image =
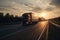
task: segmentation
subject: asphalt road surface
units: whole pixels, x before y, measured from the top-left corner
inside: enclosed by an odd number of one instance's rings
[[[43,21],[41,22],[40,22],[36,24],[32,25],[24,26],[20,24],[16,25],[6,25],[0,26],[0,40],[47,40],[48,34],[48,21]]]

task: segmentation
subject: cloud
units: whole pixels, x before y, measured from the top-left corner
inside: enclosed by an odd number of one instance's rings
[[[2,10],[5,10],[6,8],[6,11],[8,7],[8,11],[9,10],[13,12],[18,12],[15,14],[19,13],[17,14],[20,14],[27,11],[37,12],[41,12],[42,10],[42,8],[46,8],[48,6],[49,2],[48,0],[44,1],[45,0],[0,0],[0,7],[3,7]],[[52,10],[48,8],[47,8],[47,10]],[[14,10],[15,11],[13,11],[13,10]],[[5,8],[5,9],[4,9],[4,8]]]
[[[44,10],[49,11],[53,11],[55,8],[55,6],[49,6]]]
[[[36,12],[41,12],[43,10],[39,7],[34,7],[34,9],[33,7],[31,11]]]
[[[0,11],[9,11],[8,8],[6,8],[0,7]]]
[[[21,7],[18,7],[22,5],[20,5],[14,1],[12,0],[8,1],[10,0],[0,0],[0,8],[3,7],[4,8],[8,8],[12,9],[17,10]]]
[[[26,7],[27,5],[27,10],[34,12],[39,12],[43,9],[39,7],[30,3],[31,4],[25,3],[24,4]],[[30,10],[30,8],[31,8],[31,9]]]
[[[52,0],[50,4],[53,5],[57,6],[55,7],[60,7],[60,0]]]
[[[43,1],[45,0],[0,0],[0,7],[11,8],[15,10],[17,10],[21,8],[22,6],[22,9],[26,9],[28,10],[28,8],[33,8],[32,9],[32,10],[36,10],[36,11],[41,9],[42,6],[48,3],[46,2],[49,0]],[[24,8],[23,7],[24,4]],[[42,3],[41,4],[41,2],[42,2]],[[40,8],[39,9],[39,7],[40,7]],[[29,10],[30,10],[31,9],[29,9]]]

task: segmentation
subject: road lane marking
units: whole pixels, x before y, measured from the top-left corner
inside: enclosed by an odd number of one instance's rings
[[[31,27],[29,25],[29,27],[25,29],[25,28],[22,29],[17,31],[17,32],[13,32],[13,33],[8,34],[5,36],[0,37],[0,39],[7,38],[5,37],[11,36],[17,33],[18,32],[23,32],[22,31],[30,29]],[[36,25],[37,25],[37,24],[36,23]],[[45,26],[46,26],[46,25],[45,24]],[[33,27],[34,27],[34,26],[33,25]]]
[[[44,31],[47,26],[47,24],[46,24],[42,32],[38,38],[37,40],[41,40],[40,39]]]
[[[60,27],[60,25],[57,24],[51,21],[50,22],[50,23],[56,26]]]

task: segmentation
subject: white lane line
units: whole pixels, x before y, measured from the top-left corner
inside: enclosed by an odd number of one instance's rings
[[[43,30],[37,40],[41,40],[40,39],[44,31],[47,26],[46,24]]]
[[[50,22],[50,23],[56,26],[60,27],[60,25],[57,24],[51,21]]]

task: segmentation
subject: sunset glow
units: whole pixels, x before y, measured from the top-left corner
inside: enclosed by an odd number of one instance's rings
[[[41,17],[45,17],[46,15],[46,13],[41,13]]]
[[[47,14],[48,13],[42,12],[43,13],[39,14],[39,18],[40,17],[46,18]]]

